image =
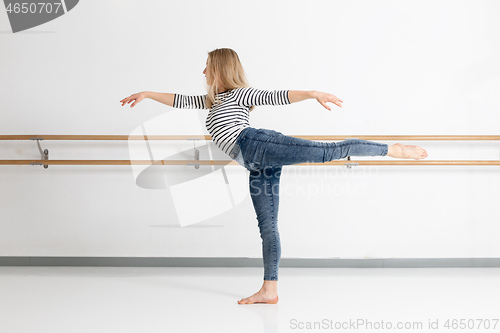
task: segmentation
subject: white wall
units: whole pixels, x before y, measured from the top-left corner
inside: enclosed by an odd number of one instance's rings
[[[287,106],[259,107],[251,114],[251,126],[274,129],[290,135],[449,134],[466,135],[499,134],[500,70],[500,3],[496,1],[220,1],[192,1],[86,0],[62,17],[35,28],[12,34],[5,11],[0,9],[0,134],[209,134],[204,127],[206,110],[177,110],[148,99],[132,109],[120,106],[119,99],[143,90],[189,94],[204,94],[203,71],[208,50],[229,46],[238,52],[252,86],[262,89],[312,89],[330,92],[345,100],[343,108],[334,107],[331,113],[312,100]],[[47,170],[39,166],[0,166],[0,256],[142,256],[261,257],[261,244],[248,187],[248,171],[237,165],[220,169],[184,167],[132,168],[128,166],[50,166]],[[283,257],[340,258],[386,257],[500,257],[498,202],[500,191],[500,171],[498,167],[394,167],[316,167],[286,166],[282,174],[279,219]],[[138,156],[157,159],[191,158],[192,142],[154,142],[148,151],[142,142],[42,141],[42,147],[50,150],[50,159],[134,159]],[[500,147],[498,142],[412,142],[428,150],[429,160],[458,159],[500,159]],[[38,159],[38,149],[33,141],[4,141],[0,143],[0,159]],[[224,158],[223,153],[210,142],[202,143],[201,159]],[[230,182],[224,183],[223,170]]]

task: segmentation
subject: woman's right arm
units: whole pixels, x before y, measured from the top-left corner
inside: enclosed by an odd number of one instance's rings
[[[146,91],[144,92],[137,93],[121,100],[122,106],[129,103],[134,102],[130,107],[134,107],[138,103],[144,99],[149,98],[161,103],[171,106],[173,106],[174,102],[175,94],[171,93],[159,93]]]
[[[141,101],[145,98],[149,98],[164,104],[171,106],[175,108],[188,109],[206,109],[206,103],[207,95],[198,95],[192,96],[170,93],[162,93],[150,92],[148,91],[135,94],[121,100],[122,106],[126,103],[135,102],[130,106],[132,107],[136,104]]]
[[[173,106],[175,94],[173,93],[163,93],[151,92],[147,91],[149,92],[145,92],[146,96],[146,98],[149,98],[158,102],[165,104],[169,106]]]

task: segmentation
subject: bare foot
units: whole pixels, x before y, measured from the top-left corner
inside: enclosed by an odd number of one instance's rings
[[[264,280],[263,286],[261,288],[258,292],[249,297],[241,299],[237,302],[240,304],[244,304],[263,303],[274,304],[278,302],[277,287],[277,280]]]
[[[389,147],[389,152],[388,150],[387,156],[396,158],[413,159],[417,160],[426,158],[428,155],[426,151],[422,148],[418,146],[410,145],[405,145],[398,143]]]
[[[276,304],[278,301],[278,295],[269,293],[267,294],[261,291],[260,291],[247,298],[244,298],[238,301],[239,304],[248,304],[261,303]]]

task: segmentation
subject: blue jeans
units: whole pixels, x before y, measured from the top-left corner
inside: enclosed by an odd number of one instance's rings
[[[264,280],[278,280],[278,271],[281,254],[280,240],[277,222],[279,203],[279,184],[282,166],[303,163],[321,163],[344,158],[348,156],[387,156],[389,145],[375,142],[357,139],[350,139],[338,142],[321,142],[292,137],[273,130],[246,127],[239,135],[230,156],[243,166],[250,171],[249,182],[250,192],[256,214],[262,240],[262,248],[264,268]]]

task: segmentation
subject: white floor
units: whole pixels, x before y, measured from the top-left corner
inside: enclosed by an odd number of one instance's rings
[[[274,332],[383,331],[431,332],[500,332],[500,268],[316,268],[280,268],[279,304],[238,305],[236,301],[257,291],[262,284],[262,268],[144,268],[102,267],[0,267],[0,333],[30,332],[70,333],[121,332]],[[397,324],[406,325],[422,324],[421,328],[397,329]],[[438,325],[436,329],[429,329],[429,321]],[[460,325],[469,325],[469,329],[460,329]]]

